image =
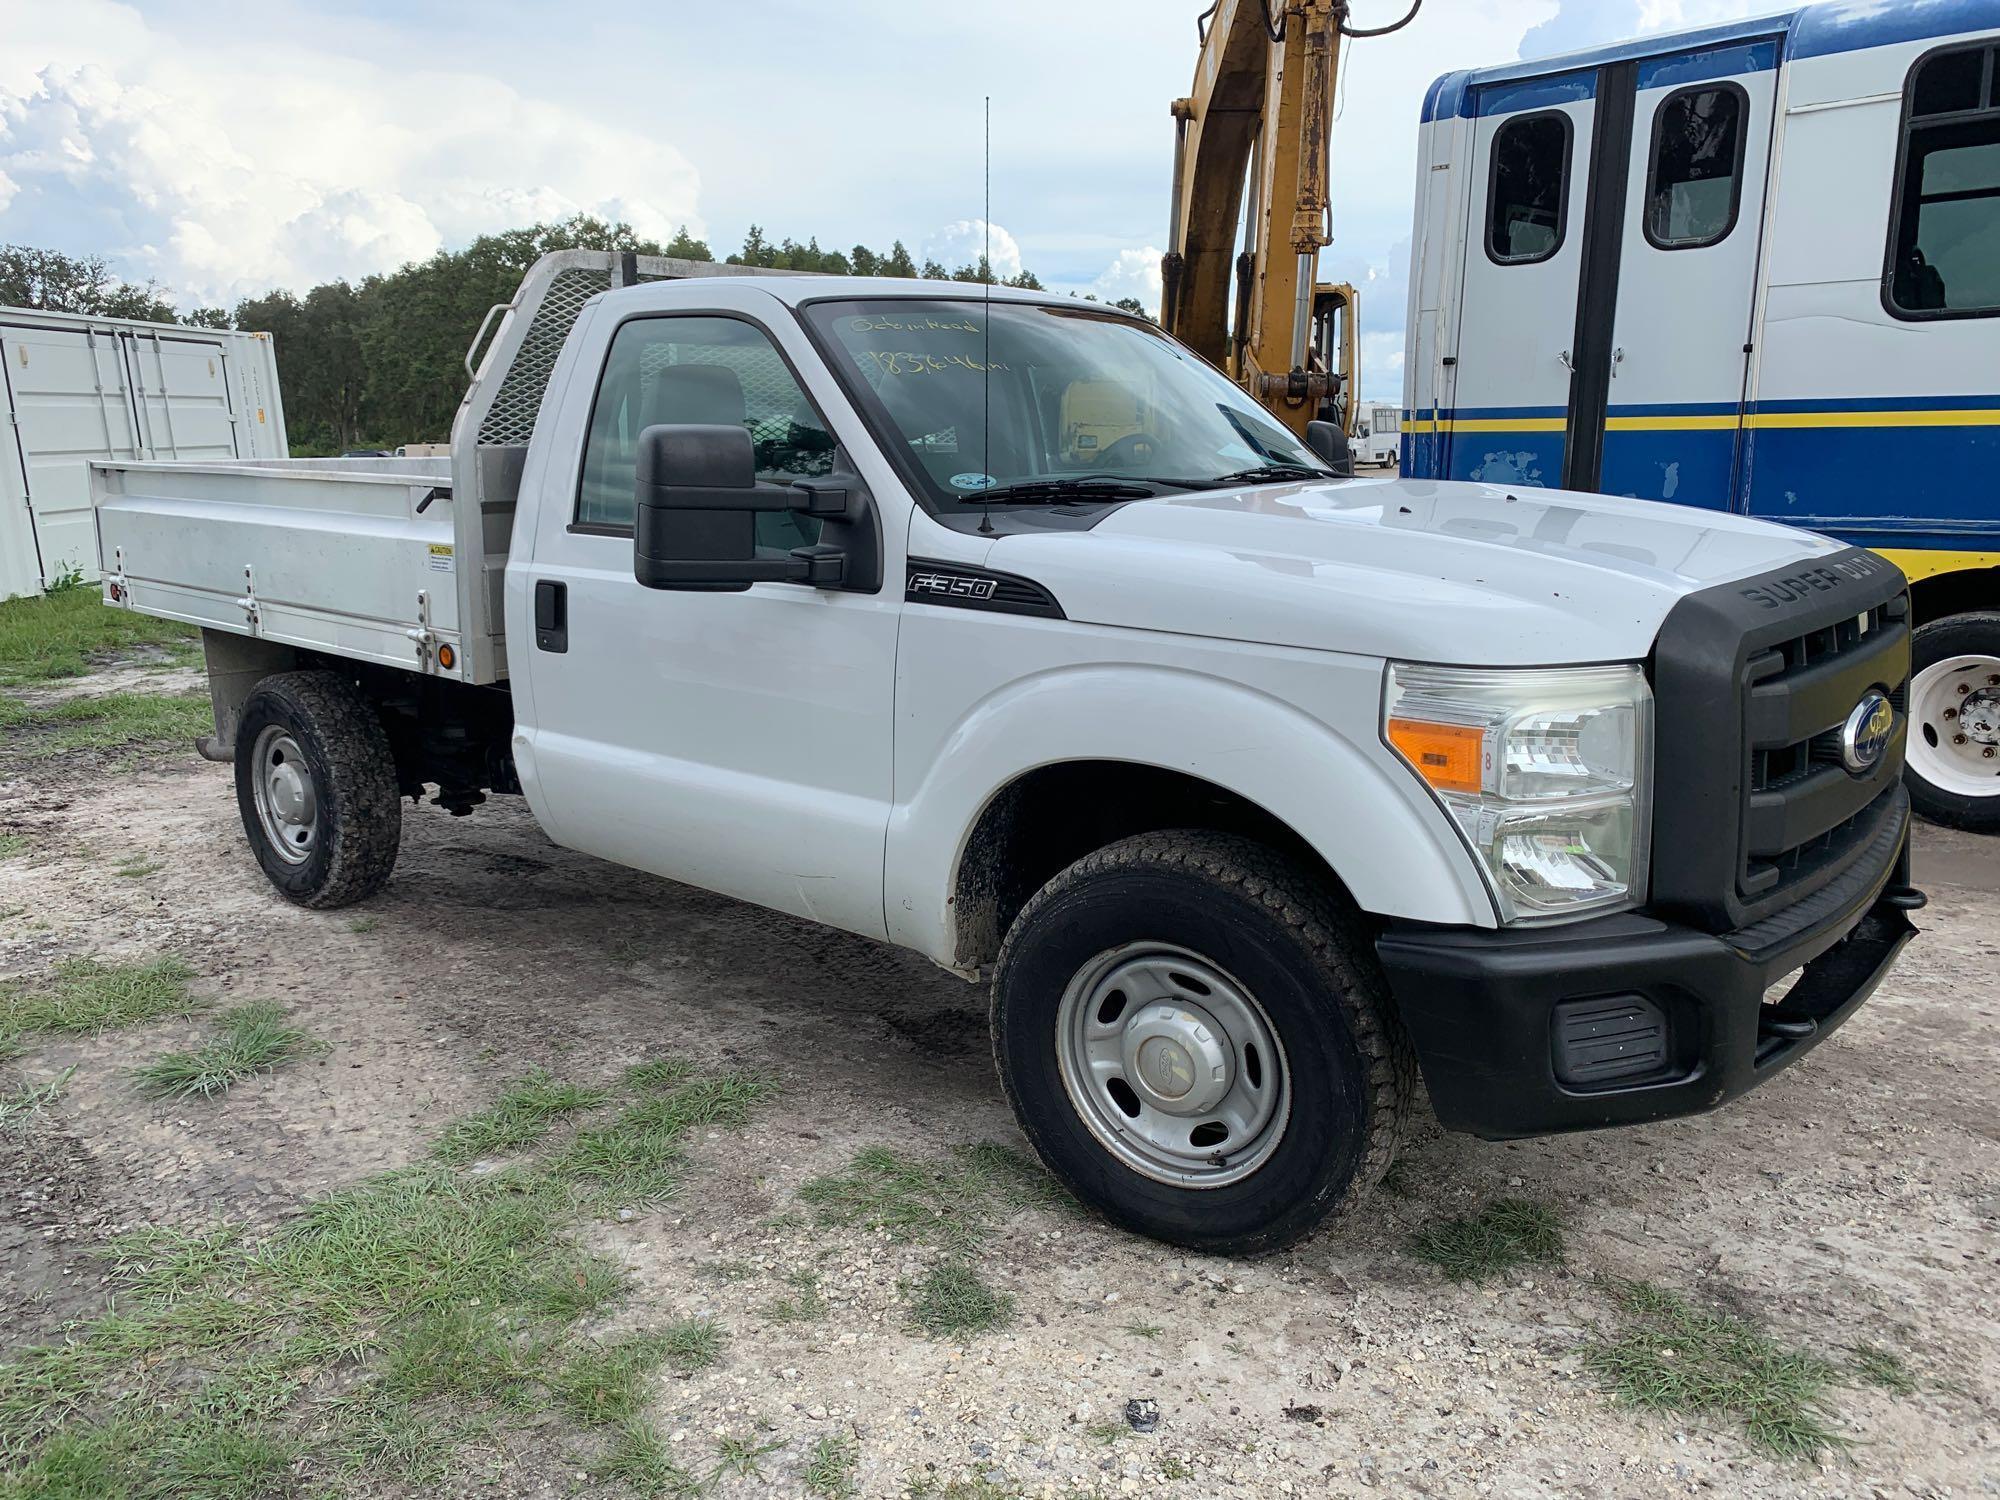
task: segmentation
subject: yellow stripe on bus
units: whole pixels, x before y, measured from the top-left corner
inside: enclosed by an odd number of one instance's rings
[[[1664,416],[1612,415],[1605,419],[1608,432],[1725,431],[1743,427],[1758,429],[1868,428],[1881,427],[1967,427],[2000,426],[2000,409],[1814,412],[1785,412]],[[1477,419],[1404,420],[1400,430],[1407,434],[1463,432],[1562,432],[1568,426],[1565,418]]]

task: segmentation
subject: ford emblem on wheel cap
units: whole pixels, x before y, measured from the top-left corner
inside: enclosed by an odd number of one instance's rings
[[[1894,728],[1894,710],[1887,696],[1878,690],[1872,690],[1864,695],[1847,717],[1840,732],[1840,750],[1842,763],[1852,775],[1863,775],[1874,767],[1886,751]]]

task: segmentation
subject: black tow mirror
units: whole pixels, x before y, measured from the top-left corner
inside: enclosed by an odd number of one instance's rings
[[[1307,446],[1339,475],[1351,477],[1354,472],[1351,448],[1345,432],[1338,423],[1320,420],[1314,420],[1307,423],[1306,438]]]
[[[848,519],[854,496],[841,485],[783,486],[758,482],[751,432],[741,425],[670,424],[650,426],[640,433],[635,492],[634,573],[638,583],[650,588],[689,591],[742,591],[757,582],[795,582],[838,589],[847,582],[847,553],[831,544],[800,548],[781,558],[758,555],[754,530],[758,513],[797,512],[836,522]]]

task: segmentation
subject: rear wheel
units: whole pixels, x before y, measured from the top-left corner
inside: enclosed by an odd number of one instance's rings
[[[388,883],[400,842],[399,785],[391,749],[374,708],[335,672],[310,671],[275,675],[261,682],[243,705],[233,758],[239,809],[251,846],[266,876],[290,900],[309,907],[332,909],[368,898]]]
[[[1265,846],[1235,836],[1179,831],[1142,835],[1100,850],[1064,870],[1030,901],[1010,930],[996,969],[992,1015],[996,1061],[1018,1121],[1042,1158],[1076,1195],[1128,1229],[1194,1249],[1254,1254],[1280,1248],[1356,1201],[1391,1163],[1413,1088],[1414,1065],[1362,925],[1303,870]]]
[[[1925,624],[1914,634],[1906,779],[1915,809],[1938,823],[1973,832],[2000,833],[2000,613],[1984,612],[1952,616]]]

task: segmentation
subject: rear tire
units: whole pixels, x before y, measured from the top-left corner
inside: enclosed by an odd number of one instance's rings
[[[1183,830],[1130,837],[1077,861],[1036,893],[1010,928],[996,966],[991,1009],[996,1063],[1018,1122],[1045,1163],[1080,1198],[1126,1229],[1198,1251],[1254,1255],[1282,1248],[1353,1205],[1392,1163],[1414,1090],[1414,1062],[1360,917],[1297,865],[1263,844],[1232,835]],[[1148,1052],[1162,1036],[1176,1046]]]
[[[2000,612],[1971,612],[1927,622],[1916,631],[1913,641],[1905,779],[1915,811],[1935,822],[1973,833],[2000,834]]]
[[[253,851],[271,884],[294,903],[322,910],[349,905],[380,892],[391,876],[401,840],[399,783],[390,745],[373,706],[336,672],[308,671],[274,675],[259,683],[243,706],[235,743],[234,766],[238,807]]]

